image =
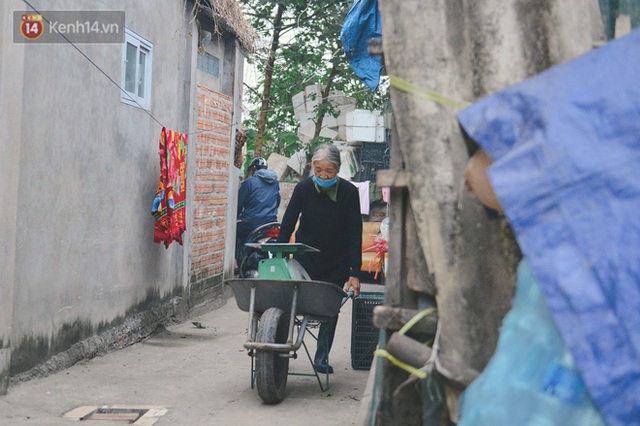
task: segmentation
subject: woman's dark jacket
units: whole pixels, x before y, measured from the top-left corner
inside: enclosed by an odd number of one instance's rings
[[[346,180],[338,179],[337,201],[331,200],[327,194],[318,191],[312,179],[307,178],[297,184],[295,188],[282,220],[278,242],[289,242],[299,218],[300,223],[295,235],[295,241],[309,245],[320,250],[320,253],[306,253],[295,257],[309,274],[312,279],[330,282],[341,285],[348,280],[349,276],[359,277],[362,260],[361,246],[362,242],[362,223],[359,196],[357,188]]]

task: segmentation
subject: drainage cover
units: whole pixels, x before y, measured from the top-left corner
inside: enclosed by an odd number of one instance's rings
[[[145,405],[136,406],[124,405],[116,405],[112,406],[84,406],[76,408],[64,414],[63,417],[70,420],[91,421],[119,421],[130,424],[142,426],[153,425],[169,410],[166,407]]]

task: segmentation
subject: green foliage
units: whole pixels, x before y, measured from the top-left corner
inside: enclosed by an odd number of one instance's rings
[[[275,139],[275,145],[273,151],[289,157],[302,148],[296,133],[288,131],[282,131],[277,133]]]
[[[241,0],[246,15],[263,39],[265,47],[250,58],[256,65],[260,76],[256,84],[245,91],[245,105],[250,105],[249,112],[244,118],[244,129],[257,129],[265,69],[273,33],[273,19],[278,3],[286,6],[281,29],[280,43],[276,52],[272,84],[269,96],[270,105],[268,110],[263,151],[263,157],[275,151],[287,157],[303,147],[295,134],[299,124],[294,115],[292,96],[303,90],[307,85],[314,84],[326,85],[334,68],[330,90],[338,90],[355,99],[357,108],[373,110],[384,110],[388,99],[388,85],[383,85],[375,92],[370,91],[354,73],[348,63],[340,39],[340,33],[344,19],[354,0],[328,0],[324,1],[302,0]],[[316,119],[327,113],[337,117],[338,111],[327,103],[316,108]],[[311,145],[317,146],[317,139],[326,142],[326,138],[315,138]]]
[[[308,150],[308,154],[313,153],[318,146],[325,143],[329,143],[333,141],[329,138],[319,136],[314,138],[313,138],[309,141]]]

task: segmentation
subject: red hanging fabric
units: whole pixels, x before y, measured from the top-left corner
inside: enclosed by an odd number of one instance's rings
[[[156,219],[154,233],[154,243],[164,242],[166,249],[174,240],[182,245],[182,234],[186,228],[186,163],[188,135],[176,132],[163,128],[161,132],[159,144],[160,168],[160,177],[152,208],[152,213]]]

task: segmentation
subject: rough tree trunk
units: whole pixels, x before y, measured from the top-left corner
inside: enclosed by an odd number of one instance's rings
[[[265,78],[260,112],[258,124],[258,128],[254,148],[254,157],[260,157],[262,153],[262,149],[264,142],[264,136],[266,127],[267,113],[269,108],[271,87],[273,75],[274,65],[276,57],[276,52],[279,47],[279,40],[282,24],[282,16],[286,7],[279,3],[274,21],[274,28],[271,46],[267,63],[265,70]]]
[[[414,231],[392,233],[390,248],[395,247],[394,238],[412,239],[419,249],[405,255],[423,255],[430,275],[410,271],[417,266],[406,262],[404,276],[415,277],[419,273],[427,280],[433,275],[439,322],[438,373],[455,380],[447,382],[447,401],[451,416],[456,421],[459,393],[476,373],[483,370],[494,351],[502,319],[509,308],[514,289],[515,269],[521,255],[505,218],[491,218],[473,195],[464,187],[463,172],[468,154],[456,120],[457,109],[420,96],[419,90],[403,91],[393,87],[391,96],[397,131],[398,154],[406,170],[407,186],[392,196],[392,206],[406,204],[405,221],[413,221]],[[382,15],[385,62],[388,75],[402,79],[421,89],[428,89],[458,101],[470,102],[581,54],[603,38],[597,0],[489,0],[480,2],[473,0],[380,0],[379,6]],[[394,412],[392,401],[383,400],[379,406],[378,424],[406,424],[416,417],[405,405]],[[381,394],[391,399],[398,382],[398,369],[384,364]],[[397,295],[407,293],[396,289],[407,285],[390,268],[387,280],[387,291]],[[400,304],[416,302],[406,297],[391,302]],[[399,255],[390,250],[390,258]],[[423,407],[413,406],[418,413]]]

